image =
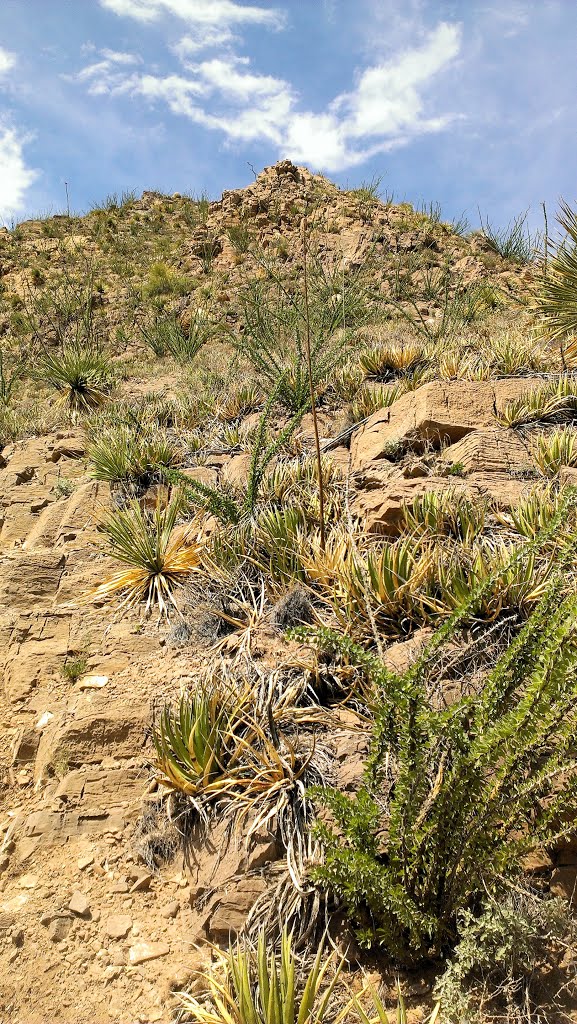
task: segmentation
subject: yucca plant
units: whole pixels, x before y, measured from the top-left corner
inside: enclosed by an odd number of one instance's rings
[[[231,390],[224,400],[219,403],[217,413],[219,419],[226,423],[241,419],[244,416],[261,408],[263,404],[263,395],[258,385],[246,384],[235,389]]]
[[[577,214],[566,201],[561,201],[557,221],[564,235],[552,252],[547,252],[546,269],[538,295],[535,302],[535,311],[544,324],[547,337],[551,340],[560,339],[562,354],[565,338],[572,342],[572,336],[577,332]]]
[[[551,367],[551,353],[543,346],[530,338],[505,333],[497,338],[491,338],[484,350],[484,357],[496,374],[509,375],[519,375],[525,372],[546,371]]]
[[[175,442],[171,440],[160,430],[124,424],[95,431],[93,439],[86,451],[91,464],[91,475],[96,479],[143,489],[156,480],[160,480],[164,469],[178,466],[182,460],[181,452]]]
[[[313,391],[326,383],[338,365],[344,360],[354,330],[367,319],[368,295],[360,274],[343,274],[343,270],[311,257],[306,239],[303,260],[307,270],[298,281],[288,275],[283,267],[269,261],[259,253],[254,254],[264,273],[263,278],[248,285],[242,296],[244,330],[241,336],[233,336],[232,341],[270,386],[282,381],[278,397],[292,412],[310,405],[311,384],[306,343],[310,339],[310,367]]]
[[[438,372],[441,379],[448,380],[460,379],[465,380],[481,380],[488,379],[491,374],[490,366],[484,358],[478,354],[465,351],[461,349],[447,349],[440,355],[438,363]]]
[[[423,544],[411,537],[403,537],[394,543],[386,544],[364,554],[352,540],[347,529],[342,528],[330,533],[325,553],[320,551],[313,535],[303,547],[300,558],[310,583],[316,587],[324,599],[329,602],[341,626],[348,632],[364,634],[375,622],[390,635],[398,634],[402,623],[405,627],[414,619],[427,618],[427,613],[423,611],[422,598],[427,591],[435,563],[433,546]]]
[[[176,526],[181,507],[181,499],[177,494],[165,508],[158,507],[151,513],[143,511],[137,500],[132,500],[126,508],[112,511],[103,517],[99,527],[106,538],[105,552],[126,566],[97,587],[92,595],[95,600],[108,599],[116,593],[123,598],[123,604],[131,606],[144,602],[148,613],[153,606],[158,606],[160,614],[168,616],[171,608],[176,608],[175,592],[198,565],[202,541],[199,535],[200,524],[196,522]]]
[[[518,534],[529,539],[533,539],[542,531],[548,528],[557,516],[560,507],[567,498],[562,491],[554,491],[550,485],[545,487],[534,488],[507,511],[495,510],[494,515],[501,524],[513,530]],[[571,524],[574,520],[574,513],[568,516],[569,523],[559,524],[558,533],[548,542],[554,545],[558,543],[560,537],[566,541],[567,527],[571,528]]]
[[[302,969],[293,947],[292,936],[285,931],[282,936],[280,954],[267,950],[267,935],[261,929],[256,949],[244,941],[225,953],[219,952],[217,965],[213,966],[211,972],[202,976],[206,989],[201,998],[184,992],[180,996],[181,1005],[192,1021],[202,1024],[330,1024],[339,1024],[350,1007],[348,998],[340,1013],[335,1013],[334,1004],[342,978],[344,962],[336,960],[335,955],[325,957],[324,944],[320,944],[313,962],[301,979]]]
[[[139,324],[140,332],[143,339],[156,355],[161,356],[169,355],[178,361],[184,363],[193,361],[205,344],[215,336],[218,330],[203,309],[197,309],[185,325],[177,316],[162,310],[157,311],[150,321],[144,321]]]
[[[537,235],[533,236],[527,226],[527,211],[509,223],[506,228],[499,229],[490,224],[489,220],[480,217],[482,232],[493,251],[505,259],[522,264],[528,263],[534,257],[539,240]]]
[[[539,559],[534,552],[529,552],[525,559],[515,558],[515,548],[502,540],[494,543],[484,542],[475,544],[469,551],[456,549],[449,552],[443,548],[438,548],[438,553],[433,592],[424,596],[424,604],[437,614],[448,615],[462,605],[473,592],[482,591],[482,596],[470,609],[471,617],[491,621],[499,617],[503,611],[515,611],[521,614],[527,614],[545,593],[554,563],[552,557]],[[483,588],[490,580],[490,588]]]
[[[286,703],[281,701],[277,710],[273,696],[262,702],[254,686],[241,687],[237,693],[200,682],[195,694],[183,699],[175,710],[166,707],[153,730],[160,784],[190,804],[202,821],[206,822],[212,809],[218,808],[219,817],[229,820],[233,833],[242,836],[247,847],[254,835],[264,828],[277,835],[285,851],[288,871],[298,884],[310,845],[311,805],[306,794],[309,787],[330,777],[330,768],[322,746],[287,733],[280,725],[290,717]]]
[[[247,716],[251,706],[251,692],[246,684],[240,691],[211,678],[208,682],[201,682],[191,694],[182,696],[176,708],[165,706],[154,724],[152,733],[156,754],[155,766],[163,785],[190,796],[213,794],[217,795],[244,770],[243,759]]]
[[[538,467],[545,476],[552,477],[556,476],[562,467],[577,467],[577,432],[570,428],[557,428],[550,432],[541,434],[537,437],[533,454]]]
[[[106,402],[113,383],[113,372],[108,360],[99,349],[70,343],[57,352],[45,352],[39,361],[35,373],[35,377],[55,390],[73,418],[82,413],[91,412]]]
[[[351,405],[350,420],[354,423],[359,423],[381,409],[389,407],[408,390],[407,380],[403,379],[394,385],[373,387],[364,387],[360,389]]]

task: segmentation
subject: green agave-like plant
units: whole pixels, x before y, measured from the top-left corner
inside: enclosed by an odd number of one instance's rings
[[[473,591],[482,590],[482,595],[470,609],[470,616],[492,621],[505,610],[515,610],[524,614],[538,602],[545,592],[554,566],[553,556],[540,557],[534,552],[528,552],[526,559],[515,558],[516,548],[502,541],[491,544],[480,542],[469,551],[455,549],[450,552],[439,546],[432,592],[424,595],[424,604],[437,614],[446,615],[461,607]],[[490,582],[489,589],[483,590],[484,584]]]
[[[218,794],[237,777],[244,767],[242,760],[245,746],[246,716],[250,708],[251,694],[246,686],[236,693],[226,684],[221,685],[217,680],[197,687],[191,694],[182,696],[176,708],[165,706],[153,728],[153,740],[156,752],[156,766],[164,784],[187,795]]]
[[[451,537],[470,545],[484,530],[489,510],[488,503],[471,499],[453,488],[448,488],[443,491],[430,491],[416,498],[411,505],[405,507],[403,511],[406,528],[416,534],[426,534],[438,537]]]
[[[423,346],[414,342],[405,344],[397,343],[385,344],[368,349],[359,358],[359,365],[367,378],[379,380],[388,380],[415,369],[424,359]]]
[[[524,537],[531,539],[535,538],[541,531],[547,529],[557,516],[560,505],[566,500],[566,495],[563,490],[553,490],[552,484],[544,487],[534,488],[506,512],[495,510],[495,516],[500,523]],[[565,541],[567,531],[574,519],[574,514],[569,514],[567,523],[559,524],[559,529],[556,535],[549,543],[555,546],[560,538]]]
[[[389,407],[409,389],[409,381],[404,377],[394,385],[371,387],[365,386],[358,391],[351,405],[351,412],[350,417],[353,423],[359,423],[381,409]]]
[[[577,411],[577,378],[570,374],[563,374],[558,378],[546,383],[507,403],[497,418],[500,423],[507,427],[514,427],[533,422],[545,421],[557,416],[572,414]]]

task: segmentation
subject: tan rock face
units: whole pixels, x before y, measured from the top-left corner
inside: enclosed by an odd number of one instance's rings
[[[495,413],[501,410],[508,400],[528,391],[527,380],[509,379],[501,381],[468,382],[465,388],[462,382],[432,382],[402,396],[388,408],[377,412],[353,434],[351,442],[352,471],[365,467],[372,462],[385,459],[409,441],[413,450],[423,449],[429,444],[438,448],[443,443],[458,441],[472,431],[495,426]]]
[[[364,483],[369,485],[369,489],[358,490],[351,504],[351,512],[361,520],[366,533],[393,536],[399,534],[403,521],[403,508],[412,503],[416,497],[434,490],[451,490],[468,491],[467,486],[461,481],[452,477],[439,477],[431,476],[406,479],[400,476],[386,477],[379,484],[379,474],[376,472],[364,478]]]
[[[535,470],[535,464],[528,447],[521,436],[514,431],[501,428],[495,427],[473,431],[441,453],[441,460],[448,465],[460,465],[465,473],[526,473]]]
[[[6,558],[0,566],[0,607],[27,609],[50,606],[56,598],[66,563],[66,555],[57,552],[32,554],[27,553],[16,553]]]
[[[257,876],[231,880],[225,894],[219,898],[217,907],[210,913],[206,923],[207,936],[211,941],[228,943],[230,937],[238,935],[242,928],[251,909],[256,901],[266,890],[267,884],[264,878]]]

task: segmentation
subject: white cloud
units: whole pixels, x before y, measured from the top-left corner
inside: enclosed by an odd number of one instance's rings
[[[23,149],[26,139],[19,136],[14,128],[0,127],[0,218],[16,213],[23,208],[26,191],[37,177],[39,172],[27,167],[23,154]]]
[[[187,59],[204,49],[219,48],[231,43],[235,40],[235,37],[229,28],[208,27],[204,27],[198,30],[196,36],[189,34],[182,37],[177,44],[172,47],[173,51],[182,62],[186,64]]]
[[[460,51],[461,33],[459,24],[440,23],[425,39],[422,45],[404,49],[391,59],[367,68],[360,73],[353,89],[336,97],[323,112],[298,110],[298,97],[292,85],[286,80],[252,71],[249,59],[227,54],[186,66],[186,74],[159,75],[125,70],[129,55],[123,55],[123,62],[104,59],[83,69],[77,77],[95,95],[139,95],[151,102],[164,102],[174,114],[185,116],[208,129],[220,131],[232,142],[269,141],[281,154],[319,169],[336,172],[358,165],[376,154],[404,144],[419,135],[442,131],[456,116],[429,112],[431,87],[434,77],[448,68]],[[195,0],[163,0],[168,3],[186,6]],[[133,3],[137,0],[106,0],[107,4]],[[156,4],[161,0],[138,0],[139,3]],[[197,6],[204,6],[204,0],[198,0]]]
[[[235,24],[259,24],[275,28],[281,28],[285,22],[284,14],[276,8],[268,8],[236,2],[236,0],[99,0],[102,6],[121,16],[131,17],[144,22],[154,21],[164,14],[172,15],[192,25],[228,27]]]
[[[16,63],[16,58],[14,54],[0,47],[0,76],[4,75],[14,67]]]
[[[128,68],[142,63],[142,59],[136,55],[104,49],[98,52],[101,59],[88,65],[75,75],[62,75],[61,77],[69,81],[77,81],[87,84],[88,92],[92,95],[104,95],[111,94],[117,86],[121,85],[125,81]]]

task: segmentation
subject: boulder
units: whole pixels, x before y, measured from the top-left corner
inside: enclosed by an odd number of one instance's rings
[[[495,426],[495,415],[511,399],[527,392],[529,385],[525,379],[505,379],[485,382],[431,382],[402,396],[389,407],[378,411],[363,425],[354,432],[351,441],[352,466],[353,471],[377,460],[386,459],[389,454],[405,444],[415,450],[421,450],[429,444],[439,448],[443,442],[455,443],[474,430]]]
[[[469,489],[465,483],[454,477],[440,477],[430,476],[407,479],[399,475],[392,476],[376,472],[363,478],[364,489],[356,492],[351,503],[351,512],[362,521],[363,528],[367,533],[389,536],[398,535],[402,528],[404,507],[411,504],[415,498],[429,491],[451,490],[468,491]]]
[[[63,723],[55,719],[42,735],[36,761],[36,773],[39,778],[47,767],[64,761],[71,767],[82,765],[93,765],[101,762],[106,755],[112,754],[117,758],[128,758],[136,756],[141,751],[150,723],[150,711],[148,702],[137,703],[121,706],[113,705],[98,693],[98,700],[94,694],[79,701],[74,718]],[[96,706],[90,704],[93,699]]]
[[[475,430],[442,452],[440,457],[442,462],[448,465],[460,465],[464,473],[513,473],[517,474],[530,473],[535,470],[535,463],[528,446],[517,432],[503,428],[493,427],[480,430]]]
[[[236,878],[231,880],[224,894],[218,897],[215,909],[210,912],[205,925],[207,936],[210,940],[216,943],[228,943],[230,939],[238,935],[244,926],[247,916],[257,900],[267,889],[267,882],[261,875]]]

